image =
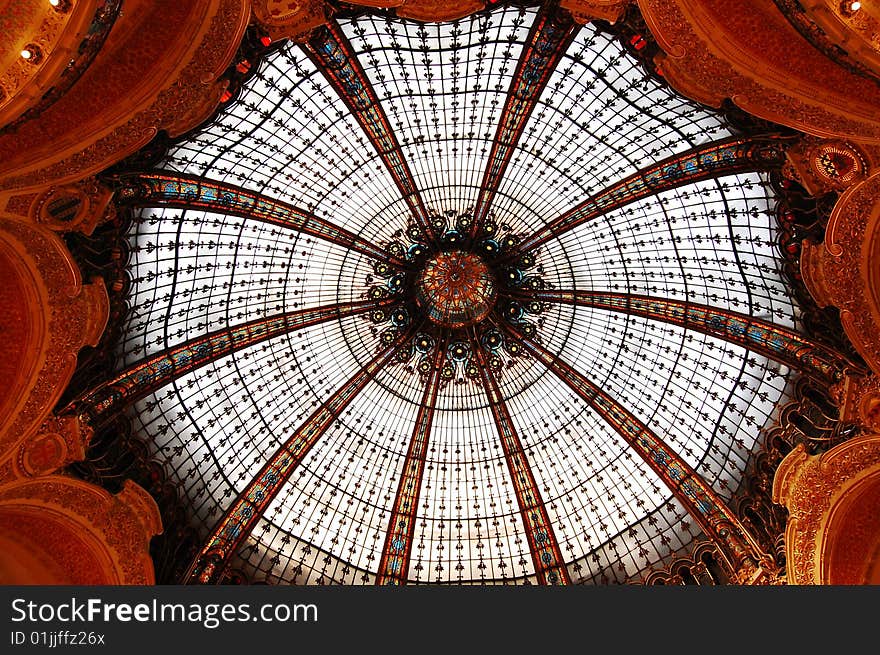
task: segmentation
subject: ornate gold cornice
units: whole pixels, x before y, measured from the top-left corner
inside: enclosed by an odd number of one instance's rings
[[[876,4],[868,1],[861,3],[860,9],[854,12],[846,7],[852,3],[840,0],[772,0],[791,24],[815,47],[841,65],[862,75],[880,81],[880,11]]]
[[[621,18],[633,0],[560,0],[560,7],[569,11],[577,23],[585,24],[593,20],[603,20],[613,24]]]
[[[876,108],[880,103],[880,88],[872,81],[850,73],[820,53],[793,28],[773,4],[762,0],[743,0],[732,12],[728,0],[637,0],[644,19],[663,51],[656,59],[658,69],[675,89],[691,98],[717,107],[727,97],[750,114],[821,137],[850,139],[880,145],[880,116]]]
[[[841,139],[821,139],[806,135],[786,151],[786,156],[794,172],[794,176],[811,195],[818,197],[830,192],[841,192],[863,180],[876,170],[875,150],[862,148],[857,144]]]
[[[79,0],[75,3],[64,2],[54,7],[46,0],[0,0],[1,25],[4,29],[0,31],[0,127],[14,120],[56,83],[74,57],[93,20],[103,4],[103,0]],[[24,51],[28,52],[28,58],[21,56]]]
[[[162,129],[174,136],[193,127],[215,110],[226,84],[219,80],[234,56],[250,19],[249,0],[211,0],[201,3],[131,0],[93,65],[74,88],[45,111],[38,121],[24,122],[15,133],[0,136],[0,189],[31,189],[75,182],[101,171],[148,143]]]

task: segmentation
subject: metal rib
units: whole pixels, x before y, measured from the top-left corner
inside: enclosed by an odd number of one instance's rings
[[[92,425],[97,426],[127,405],[183,375],[237,351],[254,345],[260,342],[326,321],[363,313],[391,304],[391,299],[374,300],[340,303],[299,310],[272,317],[259,319],[217,331],[155,354],[144,361],[131,365],[112,379],[101,384],[69,405],[67,410],[79,413]]]
[[[302,46],[306,53],[326,78],[354,116],[385,165],[408,206],[415,222],[422,231],[430,245],[434,246],[433,232],[427,212],[410,169],[403,155],[402,150],[378,98],[353,49],[337,23],[331,19],[327,24],[315,30],[306,44]]]
[[[734,572],[747,560],[755,564],[772,561],[769,555],[764,552],[757,541],[699,474],[671,449],[651,430],[608,394],[555,355],[534,341],[517,334],[504,323],[499,323],[509,335],[519,338],[524,348],[564,382],[586,403],[604,419],[661,479],[699,525],[708,538],[714,541]]]
[[[289,230],[305,233],[361,253],[369,257],[402,267],[407,265],[403,260],[391,256],[380,246],[362,238],[351,232],[292,205],[231,184],[204,179],[197,176],[166,172],[147,172],[143,173],[119,175],[115,179],[120,187],[116,194],[117,202],[124,205],[189,209],[198,209],[270,223]]]
[[[745,138],[730,138],[676,155],[639,171],[595,195],[551,221],[531,235],[525,238],[513,249],[508,258],[533,249],[549,240],[599,216],[640,199],[692,183],[735,173],[771,169],[781,166],[785,160],[785,145],[789,139],[770,135]]]
[[[479,340],[475,338],[471,343],[497,429],[521,514],[535,569],[539,582],[546,585],[570,585],[571,581],[564,563],[552,525],[529,463],[498,384],[489,366]]]
[[[225,513],[201,548],[185,578],[185,583],[213,584],[220,581],[226,565],[241,544],[251,533],[268,506],[284,486],[311,448],[333,423],[352,400],[382,368],[393,358],[398,347],[413,335],[411,329],[398,335],[394,342],[384,348],[362,367],[312,414],[288,439],[265,464]]]
[[[405,460],[401,472],[401,477],[396,494],[376,581],[377,585],[405,585],[411,556],[417,506],[422,483],[430,435],[440,384],[440,375],[446,347],[445,337],[438,340],[431,370],[426,379],[425,388]]]
[[[748,315],[699,304],[641,295],[614,292],[561,290],[531,292],[520,296],[532,300],[596,308],[639,316],[676,325],[742,346],[801,372],[825,384],[832,384],[840,380],[846,370],[859,368],[845,357],[831,348],[805,338],[794,331]]]
[[[536,17],[512,79],[487,162],[469,233],[471,237],[475,236],[486,217],[529,118],[550,76],[580,28],[568,13],[557,8],[553,2],[543,6]]]

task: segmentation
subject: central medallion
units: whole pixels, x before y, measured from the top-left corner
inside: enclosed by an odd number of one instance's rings
[[[519,336],[534,338],[543,322],[544,303],[531,295],[549,287],[543,278],[544,272],[535,252],[518,250],[521,239],[508,224],[486,219],[474,235],[470,233],[472,216],[449,211],[431,215],[431,235],[413,223],[393,234],[393,239],[382,245],[389,257],[373,262],[372,271],[364,278],[368,288],[362,296],[377,302],[366,318],[374,325],[370,329],[382,345],[389,346],[406,334],[410,337],[395,350],[394,364],[403,364],[409,372],[425,376],[438,371],[442,383],[465,384],[467,380],[480,382],[483,367],[501,373],[527,357]]]
[[[416,290],[416,298],[419,305],[424,308],[430,320],[437,324],[451,328],[466,327],[477,323],[487,316],[494,306],[496,295],[496,285],[492,273],[479,255],[462,251],[440,252],[427,261],[417,281]]]

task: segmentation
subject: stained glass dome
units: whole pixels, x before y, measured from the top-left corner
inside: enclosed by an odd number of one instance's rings
[[[580,25],[553,5],[501,3],[492,8],[450,23],[422,23],[377,10],[344,11],[301,43],[272,43],[216,118],[176,142],[155,169],[119,175],[119,198],[137,208],[129,238],[133,281],[119,367],[123,372],[170,352],[177,372],[128,409],[135,428],[181,484],[206,546],[193,575],[210,579],[217,567],[233,567],[257,581],[303,584],[631,583],[686,550],[733,501],[762,430],[789,394],[799,313],[783,277],[777,243],[776,198],[768,175],[782,164],[778,133],[745,133],[717,111],[680,97],[626,49],[627,40],[604,23]],[[125,379],[133,385],[165,371],[161,363]]]

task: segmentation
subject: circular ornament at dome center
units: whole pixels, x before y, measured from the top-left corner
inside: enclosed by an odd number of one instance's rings
[[[455,328],[473,325],[482,319],[492,310],[497,292],[491,271],[477,254],[458,251],[440,253],[428,260],[417,281],[417,299],[420,306],[425,309],[430,320],[446,327]]]

